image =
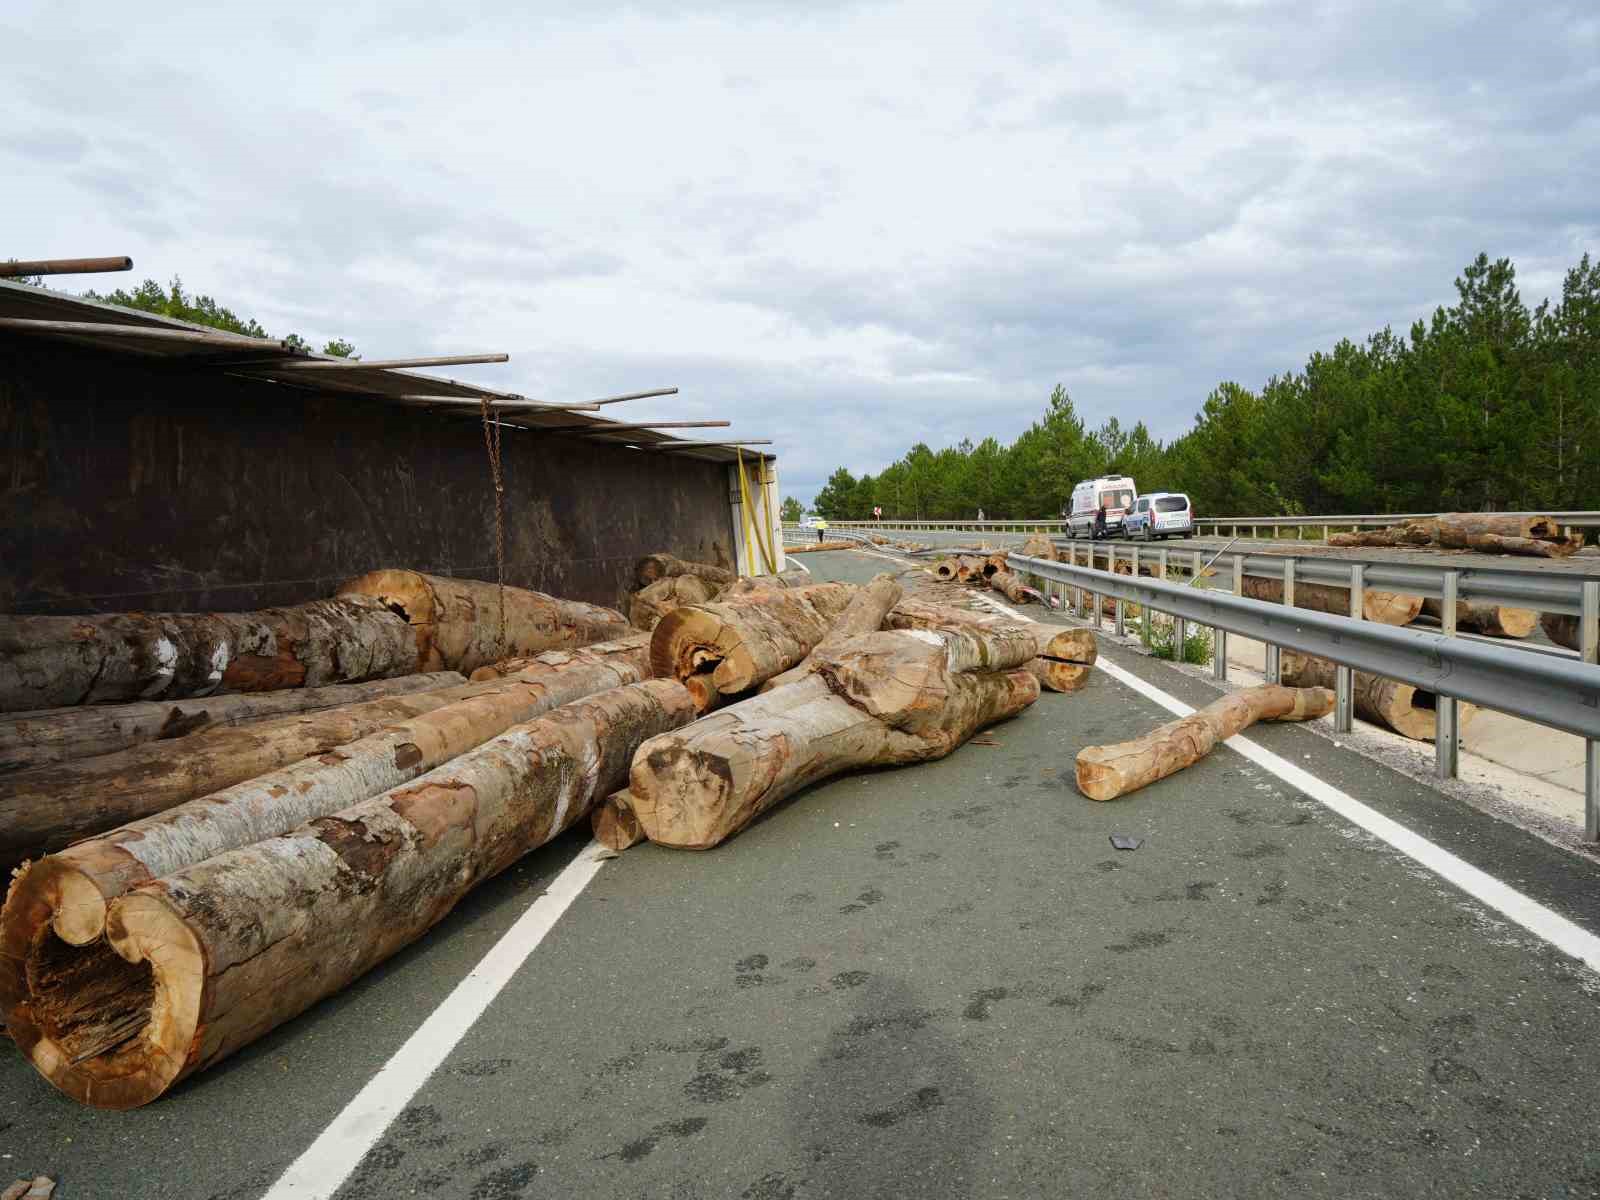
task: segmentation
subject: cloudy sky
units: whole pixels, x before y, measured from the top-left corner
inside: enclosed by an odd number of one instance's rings
[[[0,6],[0,168],[8,258],[131,253],[138,277],[175,275],[280,333],[350,337],[368,357],[505,349],[512,363],[465,376],[544,399],[571,399],[675,383],[681,396],[627,406],[627,418],[731,417],[737,434],[775,438],[786,490],[809,498],[836,464],[873,472],[914,443],[1016,435],[1063,381],[1089,421],[1144,419],[1159,437],[1179,434],[1219,379],[1255,385],[1337,339],[1407,322],[1452,297],[1451,280],[1479,250],[1516,259],[1526,299],[1546,295],[1583,251],[1600,252],[1600,8],[1593,4],[1187,2],[1009,5],[653,1],[552,6],[497,0],[142,5],[14,0]]]

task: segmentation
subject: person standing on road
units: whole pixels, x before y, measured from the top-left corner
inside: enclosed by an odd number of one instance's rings
[[[817,534],[818,534],[817,540],[820,545],[825,539],[825,532],[828,526],[825,518],[819,518],[816,523]]]
[[[1106,535],[1107,514],[1105,503],[1102,499],[1095,515],[1092,534],[1092,539],[1103,539]]]

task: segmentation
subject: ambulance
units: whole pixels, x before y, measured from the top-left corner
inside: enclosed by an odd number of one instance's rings
[[[1073,490],[1068,511],[1063,514],[1067,537],[1074,538],[1093,536],[1095,519],[1099,507],[1104,504],[1106,511],[1105,536],[1113,536],[1121,533],[1125,515],[1133,506],[1138,492],[1133,478],[1125,476],[1106,476],[1078,483]]]

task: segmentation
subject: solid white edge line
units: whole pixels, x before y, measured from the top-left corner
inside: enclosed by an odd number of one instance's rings
[[[1583,961],[1590,969],[1600,971],[1600,938],[1573,922],[1300,767],[1242,735],[1235,735],[1223,744],[1429,870],[1462,891],[1568,955]],[[1102,660],[1095,665],[1111,677],[1181,718],[1196,710],[1122,667]]]
[[[394,1120],[477,1020],[601,868],[603,848],[592,840],[562,871],[405,1042],[264,1195],[261,1200],[326,1200],[334,1195]]]
[[[1596,971],[1600,971],[1600,938],[1587,930],[1300,767],[1240,734],[1223,743],[1255,763],[1505,917]],[[1195,709],[1122,667],[1102,659],[1095,665],[1107,675],[1180,717],[1191,715]],[[1027,617],[990,596],[978,593],[979,600],[1026,621]]]

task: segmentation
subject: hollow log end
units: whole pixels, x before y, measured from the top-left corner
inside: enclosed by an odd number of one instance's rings
[[[691,606],[683,606],[662,615],[651,632],[650,655],[652,673],[659,677],[683,679],[698,672],[702,664],[691,661],[695,650],[714,646],[721,622],[715,615]]]
[[[374,571],[345,582],[337,591],[337,596],[366,596],[375,599],[413,625],[431,625],[439,618],[437,600],[426,576],[416,571],[390,568]]]

